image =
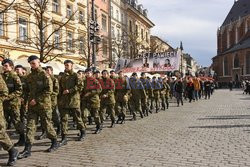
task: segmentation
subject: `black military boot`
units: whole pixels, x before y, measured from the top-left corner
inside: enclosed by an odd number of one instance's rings
[[[169,107],[169,103],[167,103],[167,110]]]
[[[25,134],[24,133],[19,135],[19,139],[17,143],[14,144],[15,147],[20,146],[24,146],[25,144]]]
[[[115,120],[113,120],[112,119],[110,128],[113,128],[115,125]]]
[[[17,158],[19,154],[18,150],[13,147],[7,152],[9,153],[9,157],[8,161],[7,166],[14,166],[16,164]]]
[[[96,125],[96,129],[95,134],[99,134],[101,131],[101,125]]]
[[[57,132],[56,130],[57,135],[60,135],[61,133],[61,127],[60,123],[57,127]]]
[[[31,156],[31,149],[32,145],[29,143],[25,143],[25,147],[23,151],[18,155],[18,159],[20,159],[27,158]]]
[[[91,116],[88,116],[88,121],[89,125],[92,125],[93,121]]]
[[[47,136],[46,131],[44,130],[42,130],[42,134],[36,138],[39,140],[42,140],[46,138]]]
[[[137,114],[133,113],[133,117],[134,118],[130,119],[136,121],[136,115]]]
[[[121,117],[121,123],[119,124],[121,124],[125,123],[125,115],[124,113]]]
[[[122,120],[120,115],[119,115],[117,120],[116,123],[117,124],[118,124],[120,123],[118,122]]]
[[[50,148],[47,149],[46,152],[53,152],[59,148],[59,143],[58,145],[57,139],[53,139],[51,140],[51,144]]]
[[[78,141],[80,141],[84,140],[84,139],[86,136],[86,131],[84,130],[80,130],[80,133]]]
[[[62,139],[60,143],[60,147],[61,146],[67,145],[67,139],[66,135],[62,134]]]
[[[140,114],[141,118],[143,118],[143,113],[141,111]]]

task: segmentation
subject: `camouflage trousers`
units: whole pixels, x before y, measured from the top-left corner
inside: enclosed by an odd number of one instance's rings
[[[14,109],[5,109],[4,111],[5,119],[8,120],[7,123],[13,123],[16,130],[18,134],[24,134],[24,123],[21,122],[20,115],[20,111],[18,107]]]
[[[6,132],[6,127],[5,123],[6,124],[3,113],[4,112],[0,111],[0,145],[2,146],[4,150],[9,151],[13,146],[13,144],[10,139],[7,133]],[[1,103],[0,105],[2,105]]]
[[[77,124],[77,129],[80,130],[84,130],[85,128],[85,126],[82,119],[82,113],[80,109],[76,108],[64,108],[60,110],[61,121],[62,133],[62,134],[67,135],[68,133],[68,125],[69,113],[71,112],[73,115],[73,117]]]
[[[105,113],[106,113],[110,116],[111,120],[111,121],[115,121],[115,104],[109,104],[101,103],[101,108],[99,113],[100,115],[101,122],[102,124],[105,119]]]
[[[116,115],[119,117],[125,117],[126,115],[126,113],[128,109],[128,103],[125,101],[116,101],[115,108]]]
[[[57,136],[55,131],[53,127],[51,119],[52,119],[52,111],[50,110],[29,109],[27,113],[27,135],[26,133],[27,139],[27,143],[32,144],[34,143],[34,137],[36,132],[37,126],[36,126],[39,116],[41,120],[41,123],[43,127],[47,134],[47,137],[50,139],[57,139]]]
[[[148,104],[147,103],[148,99],[146,98],[142,98],[141,101],[142,108],[142,112],[145,114],[147,112],[148,108]]]
[[[99,114],[100,108],[98,107],[92,107],[94,106],[90,104],[92,103],[88,103],[87,101],[83,100],[81,102],[82,119],[86,127],[86,124],[88,120],[88,118],[89,116],[94,118],[95,124],[99,126],[100,125],[101,125],[100,115]]]
[[[141,103],[141,99],[140,99],[136,97],[133,98],[133,96],[130,100],[130,106],[132,114],[141,113],[142,112]]]

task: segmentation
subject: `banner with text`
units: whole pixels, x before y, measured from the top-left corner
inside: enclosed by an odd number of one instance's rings
[[[153,53],[146,53],[141,56],[138,58],[133,60],[123,59],[119,59],[116,66],[116,71],[120,71],[121,69],[124,73],[141,72],[165,72],[179,70],[181,55],[181,51],[179,50],[171,52]]]

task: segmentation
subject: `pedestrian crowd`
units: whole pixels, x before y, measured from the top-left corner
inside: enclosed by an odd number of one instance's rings
[[[28,58],[31,69],[29,74],[23,66],[19,65],[14,66],[13,60],[7,59],[3,59],[2,64],[3,72],[0,76],[0,144],[9,154],[9,159],[7,165],[14,166],[17,160],[31,156],[31,149],[34,142],[38,124],[41,124],[42,134],[36,138],[40,140],[48,137],[51,141],[51,146],[45,151],[52,152],[68,143],[69,116],[73,118],[73,127],[79,130],[77,137],[80,142],[86,137],[86,128],[88,125],[95,124],[95,134],[101,133],[104,127],[104,121],[110,121],[110,129],[117,124],[124,124],[128,113],[132,116],[132,121],[137,119],[138,117],[143,118],[148,116],[154,112],[166,111],[169,107],[169,99],[176,98],[178,108],[186,98],[190,103],[198,100],[202,98],[207,99],[213,94],[215,86],[212,80],[189,76],[182,78],[170,77],[166,76],[158,77],[154,76],[151,78],[145,73],[141,73],[139,77],[135,72],[131,76],[127,76],[122,71],[118,72],[105,70],[101,71],[89,69],[75,73],[73,70],[73,62],[69,60],[64,61],[65,71],[60,73],[58,76],[53,75],[53,67],[49,66],[42,68],[38,57],[33,55]],[[10,129],[14,124],[15,133],[19,135],[19,140],[14,145],[5,129]],[[20,154],[15,147],[24,146],[24,150]],[[59,143],[58,136],[62,136]]]

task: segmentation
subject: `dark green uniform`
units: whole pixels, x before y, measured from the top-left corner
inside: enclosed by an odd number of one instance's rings
[[[27,92],[28,87],[27,83],[26,79],[27,81],[27,76],[23,75],[19,75],[20,80],[21,80],[23,91],[21,97],[21,101],[20,114],[20,118],[23,123],[24,123],[27,117],[27,98],[28,96],[27,94],[28,90]]]
[[[142,109],[144,116],[147,115],[148,117],[148,110],[149,112],[148,103],[148,94],[151,88],[150,88],[151,86],[149,82],[146,78],[141,77],[140,80],[142,83],[146,93],[146,96],[143,96],[141,101],[142,105]]]
[[[8,123],[13,122],[14,125],[16,130],[19,134],[24,134],[24,126],[22,122],[21,123],[20,114],[21,97],[22,93],[22,84],[20,79],[18,76],[14,71],[9,71],[11,72],[5,72],[2,74],[6,84],[8,88],[9,94],[3,103],[5,117]]]
[[[156,79],[152,81],[152,85],[153,89],[154,100],[156,111],[157,113],[159,110],[159,106],[160,98],[160,94],[161,86],[157,80]]]
[[[115,94],[114,96],[115,88],[115,84],[113,80],[109,78],[103,78],[103,76],[101,80],[100,80],[102,88],[102,91],[100,95],[101,99],[101,106],[100,115],[101,121],[103,124],[104,118],[105,110],[109,116],[110,114],[110,117],[113,125],[115,121],[115,109],[114,111],[115,103]]]
[[[33,105],[28,104],[27,123],[27,143],[31,144],[32,145],[34,141],[34,137],[36,130],[36,123],[38,119],[39,116],[41,120],[41,122],[45,128],[48,138],[52,140],[56,140],[57,136],[55,131],[51,122],[51,116],[52,118],[51,112],[52,108],[51,107],[51,96],[53,88],[53,87],[51,79],[41,67],[37,68],[39,69],[31,70],[31,73],[27,76],[28,92],[28,103],[30,103],[33,98],[36,102],[36,104],[32,106]]]
[[[57,78],[53,75],[49,76],[51,77],[53,85],[53,90],[51,96],[52,112],[52,120],[54,124],[57,128],[57,132],[60,128],[60,118],[57,108],[57,97],[59,93],[59,83]]]
[[[130,90],[127,82],[125,78],[121,78],[119,76],[116,80],[116,84],[115,97],[116,103],[115,108],[116,114],[118,117],[118,121],[120,121],[121,119],[122,123],[125,119],[126,113],[128,109],[128,98],[129,90]]]
[[[6,97],[7,99],[8,93],[8,89],[1,75],[0,76],[0,144],[3,148],[4,150],[9,151],[13,146],[13,144],[10,139],[7,133],[6,132],[6,127],[5,123],[6,124],[3,112],[3,102]]]
[[[60,106],[61,110],[60,110],[62,129],[62,135],[67,135],[68,133],[68,121],[69,113],[72,112],[75,122],[76,120],[77,125],[77,129],[81,130],[85,130],[85,127],[81,116],[80,103],[80,93],[83,87],[83,83],[82,81],[75,72],[71,71],[65,71],[62,75],[59,82],[59,86],[60,94],[59,92],[60,100]],[[70,90],[68,94],[64,94],[62,93],[66,90]]]
[[[143,118],[142,110],[141,105],[141,99],[145,97],[146,95],[146,93],[142,83],[141,82],[141,81],[133,77],[131,78],[130,78],[129,82],[131,90],[130,105],[130,106],[133,116],[134,121],[136,118],[136,114],[137,112],[140,113],[141,117]]]

